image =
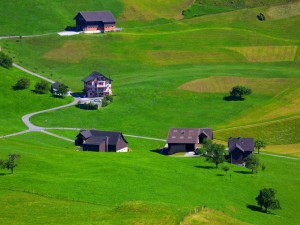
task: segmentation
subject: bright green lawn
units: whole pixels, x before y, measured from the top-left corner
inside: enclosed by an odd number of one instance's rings
[[[300,196],[298,191],[299,179],[296,179],[299,165],[298,161],[264,156],[259,156],[266,166],[266,172],[260,172],[256,175],[247,174],[247,170],[241,167],[230,165],[230,175],[222,176],[223,171],[209,168],[214,164],[210,164],[201,158],[182,158],[166,157],[150,151],[157,148],[161,143],[159,142],[128,138],[129,146],[134,151],[123,154],[104,154],[75,151],[73,144],[39,133],[30,133],[16,137],[0,140],[0,158],[5,157],[8,153],[15,152],[22,155],[14,175],[6,175],[0,176],[0,189],[5,190],[1,192],[1,204],[6,204],[2,210],[1,223],[17,224],[22,220],[26,224],[45,223],[84,224],[94,223],[99,225],[103,219],[106,224],[132,224],[136,223],[151,224],[177,224],[185,213],[197,206],[205,205],[210,208],[223,211],[228,215],[242,221],[257,224],[295,224],[299,219],[297,213],[300,209],[298,204],[289,204],[299,201]],[[272,187],[278,190],[278,195],[283,209],[276,211],[276,215],[262,213],[249,209],[246,205],[255,205],[255,198],[259,190],[264,187]],[[59,216],[65,210],[69,215],[65,218],[51,216],[56,208]],[[11,215],[11,210],[20,210],[18,214]],[[100,212],[95,214],[89,213],[87,209]],[[24,193],[22,191],[38,194],[38,196]],[[89,218],[84,220],[85,211]]]
[[[34,86],[37,81],[40,81],[40,79],[27,74],[14,68],[8,70],[0,67],[0,77],[1,75],[0,84],[1,88],[0,97],[0,107],[1,111],[0,116],[0,135],[2,135],[20,131],[27,129],[27,128],[23,123],[21,119],[22,116],[29,113],[55,107],[61,105],[65,104],[73,100],[69,97],[64,99],[58,98],[53,98],[50,93],[41,95],[33,92]],[[30,79],[31,83],[30,87],[25,90],[13,90],[13,87],[18,80],[23,77]]]

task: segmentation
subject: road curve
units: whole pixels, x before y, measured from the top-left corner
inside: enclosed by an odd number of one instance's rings
[[[66,105],[59,106],[57,107],[44,110],[27,114],[22,117],[22,120],[28,128],[29,130],[34,131],[41,131],[45,129],[44,127],[40,127],[35,125],[30,122],[30,117],[34,116],[35,115],[39,114],[56,110],[64,108],[78,104],[79,98],[74,98],[74,100],[73,102]]]

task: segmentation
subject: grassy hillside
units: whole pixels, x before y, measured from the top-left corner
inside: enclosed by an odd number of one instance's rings
[[[206,15],[224,12],[231,11],[244,8],[249,8],[267,6],[279,4],[284,4],[292,2],[296,2],[298,0],[262,0],[258,1],[252,0],[229,0],[231,1],[217,0],[212,1],[210,0],[195,0],[193,4],[188,8],[183,11],[184,17],[185,18],[189,18]]]
[[[62,99],[58,98],[54,98],[49,94],[40,95],[33,92],[35,83],[41,80],[23,72],[13,68],[8,70],[0,66],[0,84],[1,88],[0,97],[0,107],[1,111],[0,116],[0,135],[9,134],[9,133],[21,131],[28,128],[22,123],[21,117],[25,114],[46,109],[65,104],[72,100],[69,98]],[[13,87],[16,83],[22,76],[30,79],[31,83],[30,87],[25,90],[14,90]]]
[[[224,217],[232,217],[239,221],[254,224],[280,224],[284,223],[293,224],[299,220],[297,213],[300,209],[298,205],[291,205],[290,202],[298,201],[300,197],[297,189],[299,182],[296,178],[299,165],[297,161],[286,159],[279,159],[261,155],[260,159],[266,164],[266,170],[255,175],[247,174],[247,170],[238,166],[230,165],[229,174],[224,176],[224,172],[211,168],[212,165],[201,158],[186,158],[166,157],[150,151],[157,148],[161,143],[151,141],[128,138],[129,146],[134,150],[127,154],[104,154],[76,151],[72,143],[62,141],[40,133],[31,133],[12,138],[0,140],[0,159],[12,152],[11,146],[14,146],[13,152],[21,154],[19,165],[16,169],[14,175],[9,175],[3,170],[0,177],[1,204],[4,211],[0,217],[1,223],[18,224],[19,220],[27,224],[47,223],[68,224],[123,224],[177,224],[187,212],[198,206],[205,205],[209,208],[224,212]],[[278,190],[278,195],[283,209],[276,211],[276,215],[266,214],[251,210],[251,205],[256,205],[255,200],[259,190],[264,187],[272,187]],[[18,209],[19,214],[12,216],[12,212]],[[69,215],[60,217],[66,210]],[[232,189],[238,190],[233,194]],[[223,213],[217,213],[220,217]]]
[[[2,41],[3,50],[11,54],[17,62],[26,67],[53,79],[60,80],[69,85],[74,90],[80,91],[82,87],[81,79],[96,69],[113,79],[113,91],[117,96],[113,105],[96,112],[89,112],[71,108],[36,116],[32,121],[37,124],[52,127],[64,126],[120,130],[126,133],[165,138],[169,127],[212,127],[216,129],[262,122],[298,115],[297,105],[299,88],[295,79],[299,77],[298,59],[300,52],[298,48],[300,44],[298,27],[300,16],[268,21],[261,23],[256,19],[257,9],[247,9],[223,14],[207,16],[150,27],[127,29],[119,33],[100,35],[81,35],[69,37],[59,37],[55,35],[43,37]],[[200,93],[177,89],[180,86],[196,80],[215,76],[222,77],[237,77],[235,82],[230,81],[219,93]],[[253,83],[254,93],[242,102],[224,102],[223,97],[227,95],[231,86],[238,83],[242,79],[254,79]],[[274,144],[280,144],[279,138],[274,140],[273,131],[267,127],[267,140]],[[258,92],[255,88],[261,83],[256,78],[264,78],[274,82],[260,88]],[[284,143],[297,143],[296,139],[289,139]],[[96,123],[98,116],[104,119],[101,123]],[[279,87],[271,92],[269,91],[272,86]],[[66,119],[70,113],[76,117]],[[284,85],[278,84],[284,80]],[[216,83],[211,79],[210,84]]]

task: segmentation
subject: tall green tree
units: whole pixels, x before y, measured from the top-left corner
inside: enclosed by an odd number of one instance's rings
[[[69,87],[64,84],[62,84],[58,87],[57,92],[57,94],[63,97],[68,94],[69,90]]]
[[[252,90],[250,88],[243,86],[237,85],[239,86],[236,86],[232,87],[231,92],[230,90],[230,95],[236,97],[237,97],[237,96],[241,98],[245,95],[248,95],[252,93]]]
[[[208,152],[207,151],[208,159],[208,160],[214,163],[215,163],[217,169],[219,164],[224,162],[225,160],[225,146],[220,144],[212,143]]]
[[[50,89],[49,84],[47,81],[42,80],[42,81],[36,83],[35,86],[35,92],[42,94],[46,94],[45,93],[49,92]]]
[[[20,155],[16,154],[9,154],[8,157],[9,158],[5,161],[2,160],[0,163],[2,169],[6,169],[11,170],[12,175],[14,172],[14,168],[17,167],[16,161],[19,157],[20,159]]]
[[[266,147],[266,142],[263,140],[259,138],[255,140],[255,142],[254,146],[257,150],[259,155],[260,152],[261,147],[262,148],[265,149]]]
[[[257,171],[260,165],[260,161],[258,157],[256,155],[252,154],[251,154],[244,159],[245,163],[245,167],[252,170],[252,173],[256,172],[257,174]]]
[[[0,51],[0,66],[5,67],[3,68],[8,68],[12,67],[13,61],[11,57],[10,57],[6,54]]]
[[[271,188],[265,188],[261,190],[260,190],[259,194],[256,198],[256,200],[258,204],[261,208],[262,210],[264,206],[264,208],[266,213],[268,212],[268,209],[281,209],[280,204],[278,198],[277,200],[275,196],[276,192],[277,191]]]

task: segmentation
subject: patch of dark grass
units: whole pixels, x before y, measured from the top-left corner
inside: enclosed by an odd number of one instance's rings
[[[223,174],[218,173],[218,174],[215,175],[221,177],[226,176]]]
[[[151,152],[163,155],[168,155],[168,153],[167,149],[157,149],[153,150],[150,150],[150,152]]]

